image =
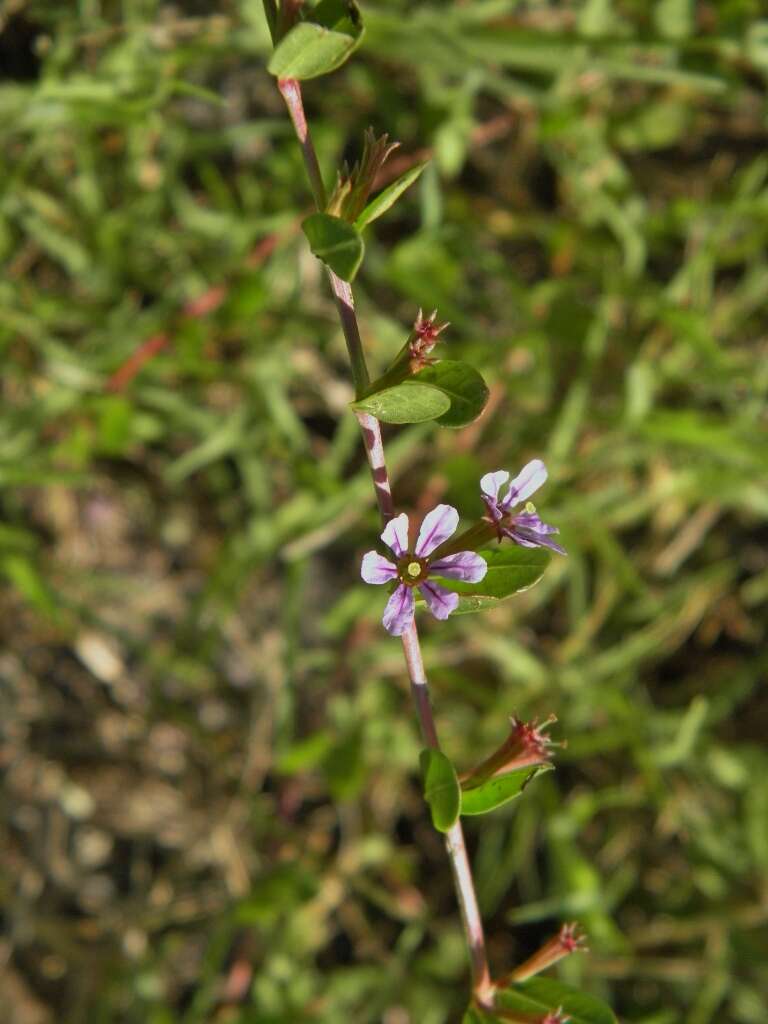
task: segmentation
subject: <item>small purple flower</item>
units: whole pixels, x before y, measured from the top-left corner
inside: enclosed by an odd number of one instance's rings
[[[488,520],[496,527],[500,541],[505,536],[524,547],[545,547],[562,554],[566,553],[563,548],[551,539],[551,535],[559,533],[558,529],[543,522],[536,512],[535,506],[527,499],[547,480],[547,471],[543,461],[536,459],[528,463],[511,482],[504,497],[499,499],[500,490],[509,479],[508,471],[498,471],[484,475],[480,483],[483,499],[488,509]],[[513,515],[513,510],[523,502],[527,502],[521,510]]]
[[[374,551],[367,552],[362,559],[361,576],[365,582],[378,585],[399,581],[386,606],[382,620],[386,629],[394,636],[400,636],[413,620],[415,608],[414,587],[419,588],[432,614],[438,619],[446,619],[457,606],[459,601],[458,595],[431,581],[433,575],[458,581],[474,583],[483,579],[487,570],[486,561],[473,551],[458,552],[436,560],[430,560],[430,555],[456,532],[459,519],[458,511],[452,506],[441,504],[427,514],[421,526],[415,548],[409,552],[409,518],[403,513],[390,520],[380,537],[395,556],[394,562]]]

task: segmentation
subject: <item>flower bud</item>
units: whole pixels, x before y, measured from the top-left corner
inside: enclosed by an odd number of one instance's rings
[[[433,311],[429,317],[424,317],[420,308],[418,315],[413,327],[412,334],[408,342],[411,370],[415,372],[432,363],[429,354],[435,346],[441,333],[449,326],[448,322],[441,324],[436,324],[437,310]]]
[[[325,212],[353,223],[364,209],[379,172],[394,149],[398,147],[400,143],[390,143],[386,134],[377,139],[372,128],[365,131],[364,139],[363,154],[351,171],[346,163],[337,176],[337,183],[328,203]]]
[[[540,973],[556,963],[577,951],[586,951],[586,937],[576,923],[562,924],[560,931],[547,942],[530,958],[511,972],[506,979],[507,982],[521,982]]]
[[[491,777],[504,775],[522,768],[552,764],[552,748],[564,745],[554,743],[543,731],[556,721],[556,716],[552,715],[539,725],[537,718],[527,723],[513,715],[510,719],[511,731],[506,741],[491,755],[471,772],[461,777],[462,788],[467,789],[476,787]]]

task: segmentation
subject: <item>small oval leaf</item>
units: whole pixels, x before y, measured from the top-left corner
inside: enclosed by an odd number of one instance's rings
[[[438,421],[443,426],[457,428],[465,425],[476,419],[482,412],[488,400],[488,389],[481,375],[468,363],[451,360],[442,360],[417,372],[413,379],[418,382],[429,383],[443,391],[451,401],[450,408]]]
[[[497,993],[495,1003],[498,1009],[523,1013],[544,1015],[561,1007],[570,1024],[617,1024],[616,1018],[611,1009],[602,1001],[557,980],[543,977],[536,977]]]
[[[525,548],[511,543],[494,549],[483,549],[479,553],[486,561],[488,568],[485,578],[475,585],[446,580],[444,586],[460,595],[460,602],[453,615],[472,613],[491,608],[517,593],[525,591],[539,581],[550,561],[550,554],[543,548]]]
[[[319,76],[335,70],[344,63],[362,40],[363,27],[357,5],[349,0],[322,0],[311,12],[312,21],[300,22],[292,27],[275,48],[267,66],[269,72],[279,78],[292,78],[303,80]]]
[[[480,785],[470,789],[462,790],[462,800],[461,815],[478,815],[490,812],[519,796],[527,784],[542,770],[548,770],[537,767],[528,767],[488,779]]]
[[[450,408],[450,400],[441,390],[425,384],[419,384],[412,380],[408,380],[398,385],[375,393],[354,403],[352,408],[371,414],[383,422],[393,424],[416,423],[436,419]]]
[[[461,791],[454,767],[450,761],[440,750],[426,749],[421,752],[420,757],[425,799],[429,805],[433,824],[438,831],[447,832],[458,820],[461,803]]]
[[[313,253],[343,280],[352,282],[362,261],[364,253],[364,243],[354,226],[338,217],[323,213],[315,213],[306,218],[302,223],[302,228],[307,238]]]
[[[356,229],[361,230],[389,210],[399,198],[418,178],[427,165],[426,161],[411,168],[374,198],[362,211],[355,222]]]

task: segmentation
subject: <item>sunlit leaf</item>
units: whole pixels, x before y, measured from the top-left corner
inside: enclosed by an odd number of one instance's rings
[[[461,792],[455,770],[449,759],[440,750],[426,749],[421,752],[420,758],[425,798],[430,807],[433,825],[439,831],[446,832],[454,825],[459,816],[461,801]]]
[[[340,68],[360,43],[363,33],[363,26],[357,6],[348,0],[323,0],[310,14],[312,20],[295,24],[277,45],[267,65],[269,72],[279,78],[311,79]]]
[[[323,213],[315,213],[306,218],[302,223],[302,228],[307,238],[313,253],[343,280],[348,281],[353,280],[362,261],[364,253],[364,243],[356,228],[341,218]]]
[[[411,379],[396,386],[373,394],[354,403],[353,408],[370,414],[384,422],[393,424],[416,423],[435,419],[450,409],[450,400],[441,390],[426,384],[420,384]]]
[[[389,210],[399,198],[418,178],[428,163],[423,162],[410,169],[375,197],[360,214],[355,222],[356,229],[361,230]]]
[[[462,802],[461,811],[462,815],[478,815],[490,812],[519,796],[525,787],[543,769],[538,767],[532,768],[528,767],[489,779],[474,788],[462,791]]]

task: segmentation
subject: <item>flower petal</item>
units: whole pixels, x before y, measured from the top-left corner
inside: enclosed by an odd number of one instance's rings
[[[472,583],[478,582],[485,577],[487,570],[487,564],[484,558],[475,552],[469,550],[450,555],[431,563],[429,567],[430,575],[436,575],[451,579]]]
[[[361,577],[366,583],[379,585],[387,583],[397,577],[397,567],[382,555],[375,551],[369,551],[363,557],[361,567]]]
[[[401,583],[389,598],[382,619],[383,625],[392,636],[400,636],[411,622],[414,616],[415,599],[412,588],[407,587]]]
[[[490,498],[497,500],[501,488],[509,479],[509,472],[502,470],[486,474],[482,477],[480,483],[481,491]]]
[[[510,484],[509,489],[502,501],[503,508],[508,509],[524,501],[545,483],[548,473],[542,460],[534,459],[526,465]]]
[[[440,620],[445,620],[455,609],[459,602],[459,595],[429,581],[424,581],[419,587],[433,616]]]
[[[536,513],[522,513],[513,517],[511,521],[513,525],[536,533],[547,534],[552,534],[560,532],[556,527],[544,523]]]
[[[519,545],[527,548],[542,547],[550,549],[562,555],[567,555],[567,552],[563,548],[544,533],[540,533],[529,530],[524,527],[516,527],[518,528],[505,529],[503,534]]]
[[[398,558],[403,556],[407,552],[409,540],[408,536],[409,530],[409,520],[407,514],[402,513],[389,521],[381,535],[381,539],[393,552]]]
[[[456,531],[459,520],[458,512],[453,506],[441,504],[427,514],[422,523],[415,548],[415,554],[419,557],[425,557],[429,555]]]

